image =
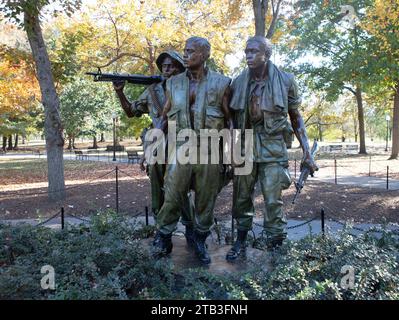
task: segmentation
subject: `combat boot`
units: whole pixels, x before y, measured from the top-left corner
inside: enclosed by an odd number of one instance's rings
[[[154,238],[153,242],[152,240],[152,245],[155,246],[157,246],[157,243],[161,242],[160,241],[160,232],[158,231],[156,231]]]
[[[210,233],[210,232],[201,233],[196,231],[194,233],[194,240],[195,248],[194,246],[197,255],[199,259],[202,263],[207,264],[211,263],[211,259],[207,251],[206,239]]]
[[[244,256],[246,252],[246,242],[248,231],[246,230],[238,230],[237,233],[237,239],[232,247],[228,252],[226,256],[226,260],[230,261],[234,261],[235,260],[240,256]]]
[[[159,241],[154,244],[154,257],[158,258],[164,256],[168,255],[172,250],[173,246],[171,238],[172,238],[172,234],[162,234],[161,232],[157,232],[159,233]]]
[[[193,226],[189,225],[186,225],[185,228],[185,234],[187,245],[191,248],[195,248],[195,244],[194,231]]]
[[[286,237],[284,236],[274,236],[272,237],[268,237],[266,241],[266,248],[269,250],[274,250],[281,246]]]

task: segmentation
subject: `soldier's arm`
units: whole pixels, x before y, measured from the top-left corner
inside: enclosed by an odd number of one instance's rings
[[[225,127],[226,127],[231,130],[233,129],[233,121],[232,114],[229,108],[229,106],[231,95],[231,91],[230,86],[228,86],[225,91],[222,102],[222,111],[224,115],[225,121]]]
[[[313,175],[313,171],[319,170],[311,154],[306,131],[305,125],[302,117],[298,109],[301,102],[301,99],[298,93],[298,88],[296,83],[294,79],[292,79],[292,83],[288,93],[288,112],[294,132],[301,146],[303,153],[303,157],[302,161],[301,166],[306,165],[310,170]]]
[[[123,91],[124,87],[124,82],[114,82],[113,84],[115,91],[123,109],[128,117],[132,117],[134,116],[132,111],[131,108],[131,104],[128,100]]]
[[[138,98],[139,99],[130,103],[123,91],[124,87],[124,83],[118,82],[114,82],[116,83],[113,83],[115,91],[118,97],[122,107],[128,117],[138,117],[142,116],[143,113],[148,113],[148,97],[147,90]]]
[[[165,132],[166,132],[167,126],[167,122],[168,120],[167,115],[168,113],[171,109],[171,103],[170,98],[168,94],[166,94],[166,99],[163,108],[162,116],[160,117],[160,121],[156,123],[154,123],[155,128],[163,130]]]

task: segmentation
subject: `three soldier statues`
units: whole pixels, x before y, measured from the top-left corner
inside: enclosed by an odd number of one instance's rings
[[[286,237],[286,221],[283,211],[282,191],[290,186],[291,179],[288,167],[287,145],[295,134],[302,148],[303,154],[301,168],[306,168],[311,174],[318,169],[310,150],[304,122],[298,109],[301,102],[294,76],[280,70],[270,60],[273,46],[265,37],[255,36],[247,40],[245,51],[247,68],[233,80],[208,68],[206,62],[210,56],[211,46],[205,38],[191,37],[186,41],[182,58],[175,51],[167,51],[160,54],[156,62],[165,80],[149,86],[136,102],[130,103],[123,93],[123,83],[113,83],[124,110],[128,116],[140,116],[147,112],[152,120],[152,128],[167,134],[168,138],[163,146],[168,160],[162,163],[144,159],[148,164],[152,195],[152,206],[158,230],[153,245],[158,256],[168,255],[172,250],[172,235],[180,218],[185,227],[187,243],[195,252],[202,263],[207,264],[211,262],[206,242],[214,223],[213,212],[218,193],[226,182],[226,172],[234,170],[233,181],[233,205],[232,214],[237,223],[237,239],[227,254],[226,259],[232,261],[245,254],[247,234],[252,228],[254,213],[254,186],[259,180],[265,204],[264,228],[267,248],[271,249],[281,245]],[[252,163],[249,171],[237,173],[240,166],[234,160],[225,164],[222,152],[230,156],[234,152],[224,150],[226,135],[220,134],[211,134],[225,132],[230,143],[235,141],[233,132],[239,131],[239,154],[247,153],[245,158]],[[217,148],[207,145],[213,138]],[[252,142],[248,152],[245,139]],[[158,149],[145,154],[157,155]],[[219,153],[220,157],[213,161],[214,153]],[[153,141],[146,141],[145,148]]]

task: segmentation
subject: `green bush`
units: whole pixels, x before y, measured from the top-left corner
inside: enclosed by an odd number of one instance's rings
[[[48,228],[23,225],[15,227],[0,224],[0,299],[399,299],[399,285],[398,262],[399,241],[397,235],[387,232],[377,237],[372,232],[356,238],[346,231],[334,236],[310,236],[298,241],[289,241],[276,251],[265,253],[260,260],[250,262],[250,268],[243,272],[221,276],[212,274],[205,269],[192,269],[176,272],[168,259],[154,260],[144,244],[142,239],[153,234],[154,227],[134,225],[112,212],[105,212],[93,217],[90,226],[67,226],[67,230],[57,231]],[[40,285],[41,275],[40,270],[43,265],[52,265],[55,270],[56,290],[43,290]],[[341,289],[341,268],[346,265],[353,267],[355,276],[353,289]]]

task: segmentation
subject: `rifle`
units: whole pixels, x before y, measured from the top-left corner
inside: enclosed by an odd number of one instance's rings
[[[310,174],[310,170],[307,166],[303,166],[300,176],[297,182],[295,182],[296,192],[296,193],[293,199],[292,204],[294,204],[297,197],[303,188],[307,179],[309,174]],[[318,150],[318,145],[316,140],[315,140],[311,149],[311,154],[313,158],[316,154]],[[311,175],[313,178],[313,173]]]
[[[114,82],[125,81],[129,83],[135,84],[146,85],[150,85],[154,83],[158,83],[164,80],[164,78],[158,75],[150,76],[132,74],[102,73],[99,68],[97,73],[91,72],[87,72],[86,74],[95,77],[92,79],[96,82]]]

